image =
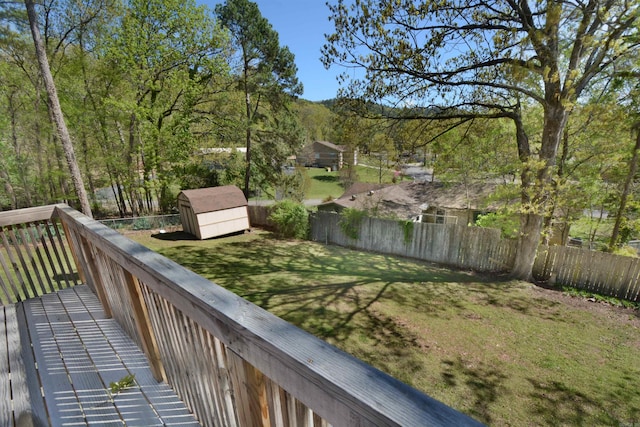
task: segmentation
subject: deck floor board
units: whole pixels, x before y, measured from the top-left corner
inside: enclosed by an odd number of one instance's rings
[[[115,320],[106,318],[99,302],[88,287],[81,285],[10,306],[9,313],[18,310],[22,316],[11,315],[16,325],[9,327],[6,318],[7,306],[3,307],[0,325],[0,356],[7,352],[0,364],[0,409],[17,403],[9,400],[11,382],[8,344],[23,339],[22,351],[27,357],[19,360],[36,365],[37,369],[27,367],[26,378],[18,378],[24,389],[36,394],[42,388],[43,402],[39,422],[44,425],[63,426],[199,426],[192,415],[167,384],[157,382],[153,377],[144,354],[119,326]],[[135,374],[135,384],[113,395],[109,391],[110,383],[118,381],[128,374]],[[0,425],[14,426],[12,419],[0,413]],[[30,336],[33,342],[25,349],[25,336]],[[29,403],[28,393],[19,400]]]

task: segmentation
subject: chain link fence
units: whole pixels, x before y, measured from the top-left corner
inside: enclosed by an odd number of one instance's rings
[[[173,229],[181,225],[181,219],[179,214],[173,214],[171,215],[164,215],[124,218],[108,219],[100,220],[99,222],[113,229],[120,230],[140,230]]]

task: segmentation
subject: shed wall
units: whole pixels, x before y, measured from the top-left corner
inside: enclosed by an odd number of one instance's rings
[[[198,224],[196,216],[191,208],[190,202],[186,198],[178,197],[178,211],[179,211],[184,231],[193,235],[198,236]]]
[[[247,206],[232,208],[220,211],[208,212],[197,215],[197,225],[195,234],[200,240],[232,233],[245,230],[250,228]]]

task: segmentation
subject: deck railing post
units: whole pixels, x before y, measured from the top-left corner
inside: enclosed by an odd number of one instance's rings
[[[132,306],[135,325],[142,343],[144,351],[149,361],[154,378],[159,381],[166,381],[166,377],[155,335],[152,328],[148,311],[142,294],[141,285],[137,278],[128,271],[123,269],[127,293]]]
[[[94,252],[95,248],[87,242],[87,239],[81,236],[80,239],[83,246],[83,251],[86,255],[88,270],[92,278],[94,286],[94,290],[98,297],[101,303],[107,318],[111,318],[113,314],[112,311],[111,306],[107,297],[105,287],[102,278],[103,272],[98,263]]]
[[[70,249],[71,254],[73,258],[77,269],[78,275],[82,283],[92,284],[87,282],[87,278],[85,274],[85,270],[86,266],[84,263],[84,259],[80,258],[77,251],[81,249],[77,240],[75,232],[75,229],[72,233],[70,227],[64,220],[60,220]]]

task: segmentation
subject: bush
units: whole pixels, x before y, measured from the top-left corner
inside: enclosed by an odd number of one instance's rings
[[[308,212],[303,204],[290,200],[282,200],[274,205],[269,216],[269,220],[273,222],[276,228],[276,233],[279,237],[290,238],[304,238],[307,236],[308,222]]]
[[[340,213],[341,217],[339,223],[340,228],[346,236],[352,239],[357,240],[359,236],[360,225],[367,214],[365,211],[360,210],[353,208],[346,208]]]
[[[399,224],[403,230],[403,235],[405,244],[408,244],[412,242],[415,224],[413,221],[409,220],[401,220],[400,219]]]
[[[616,248],[613,250],[613,254],[622,256],[633,257],[637,257],[638,253],[636,249],[628,245],[623,245],[623,246]]]
[[[133,223],[133,230],[147,230],[151,229],[151,225],[149,219],[145,217],[138,217]]]
[[[480,215],[476,221],[477,226],[488,228],[496,228],[501,230],[501,237],[513,239],[518,237],[519,229],[520,225],[518,216],[510,213],[489,213],[484,215]]]

